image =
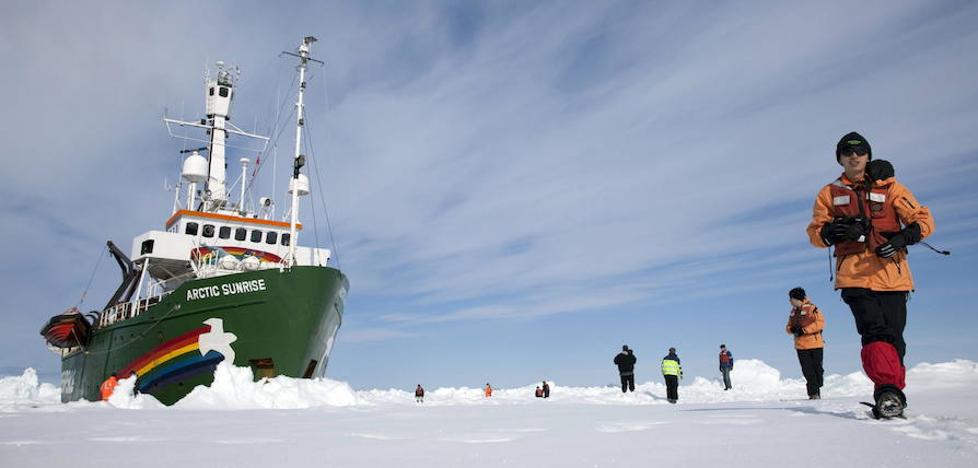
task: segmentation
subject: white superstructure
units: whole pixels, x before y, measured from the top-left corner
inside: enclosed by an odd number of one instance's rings
[[[309,57],[309,47],[317,40],[311,36],[304,38],[296,53],[285,53],[300,59],[298,69],[300,83],[296,103],[297,114],[293,166],[287,193],[291,200],[286,219],[274,219],[274,205],[271,197],[261,197],[257,207],[249,210],[246,197],[249,158],[241,157],[240,195],[233,201],[228,187],[226,166],[229,135],[258,144],[252,153],[258,159],[268,146],[269,137],[246,132],[233,125],[230,120],[236,84],[240,74],[237,68],[218,61],[215,73],[205,79],[205,117],[197,121],[186,121],[164,117],[163,121],[172,136],[208,144],[203,147],[181,151],[185,156],[181,170],[181,183],[176,187],[172,212],[163,230],[151,230],[136,237],[132,242],[131,267],[137,274],[127,294],[117,301],[118,307],[131,302],[127,310],[138,310],[139,301],[162,296],[189,280],[271,268],[284,269],[302,265],[325,266],[330,258],[330,250],[297,246],[296,241],[303,226],[298,219],[299,199],[310,193],[308,177],[300,172],[306,161],[301,146],[304,115],[305,72],[308,61],[323,63]],[[176,129],[199,132],[205,136],[191,136],[175,133]]]

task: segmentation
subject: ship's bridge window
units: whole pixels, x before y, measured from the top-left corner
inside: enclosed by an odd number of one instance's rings
[[[140,255],[151,254],[153,251],[155,241],[153,239],[149,239],[142,242],[140,251]]]
[[[213,237],[215,233],[215,229],[214,225],[209,224],[205,224],[203,227],[202,232],[203,237],[209,238]]]
[[[263,236],[263,232],[259,230],[252,230],[251,233],[250,238],[251,242],[258,243],[262,242],[261,241]]]
[[[188,222],[186,225],[185,229],[185,233],[189,235],[197,235],[198,231],[198,223],[194,222]]]
[[[222,97],[228,97],[229,92],[227,87],[220,87],[219,90],[219,95]]]
[[[247,235],[247,230],[244,228],[236,228],[234,238],[238,241],[243,241],[246,239]]]
[[[277,243],[278,239],[278,233],[275,231],[269,231],[267,234],[266,238],[266,242],[267,244],[271,244],[273,245]]]
[[[214,95],[214,87],[210,87],[209,90],[209,95],[212,96]]]
[[[281,236],[281,245],[285,246],[289,246],[290,244],[290,233],[283,233]]]
[[[231,228],[227,226],[221,226],[218,233],[218,237],[222,239],[229,239],[231,234]]]

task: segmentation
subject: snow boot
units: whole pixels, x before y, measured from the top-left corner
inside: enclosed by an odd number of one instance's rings
[[[872,410],[873,416],[877,419],[889,419],[902,417],[904,408],[907,406],[905,396],[901,390],[894,386],[884,386],[875,392],[874,391],[875,405]]]

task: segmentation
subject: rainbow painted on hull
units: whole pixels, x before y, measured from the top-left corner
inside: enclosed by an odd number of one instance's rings
[[[213,349],[201,353],[200,344],[200,336],[211,331],[211,325],[205,325],[168,341],[139,357],[122,369],[117,371],[117,375],[124,378],[136,374],[138,378],[136,387],[138,391],[145,393],[151,393],[153,388],[183,379],[188,379],[199,374],[212,373],[218,364],[225,359],[225,355]]]

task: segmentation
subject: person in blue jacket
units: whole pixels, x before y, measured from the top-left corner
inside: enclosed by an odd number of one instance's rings
[[[730,378],[730,373],[733,369],[734,361],[732,354],[726,347],[724,343],[720,345],[719,362],[719,369],[722,375],[724,384],[724,390],[728,390],[732,389],[732,386]]]

